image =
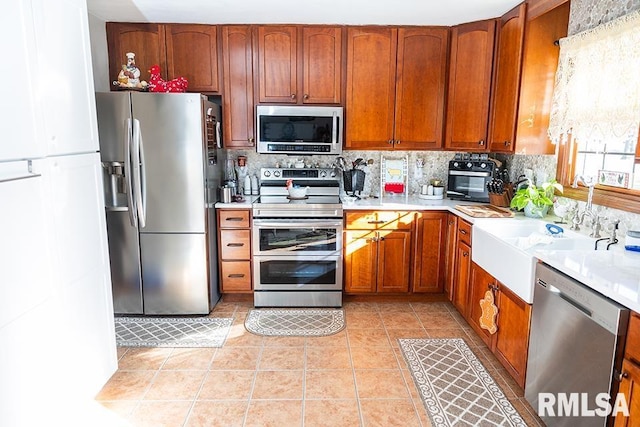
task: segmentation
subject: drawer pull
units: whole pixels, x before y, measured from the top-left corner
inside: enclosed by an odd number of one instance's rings
[[[224,219],[227,221],[235,221],[235,222],[239,221],[243,221],[243,218],[241,217],[231,217]]]
[[[371,224],[382,224],[386,222],[383,220],[371,220],[366,223]]]
[[[240,247],[244,246],[244,243],[229,243],[228,242],[227,247]]]
[[[461,234],[466,235],[467,233],[467,231],[462,229],[460,230],[459,230]]]
[[[469,253],[465,251],[464,253],[463,251],[463,256],[466,257],[468,257]]]
[[[231,278],[241,278],[245,277],[245,274],[237,273],[235,274],[229,274],[228,277]]]

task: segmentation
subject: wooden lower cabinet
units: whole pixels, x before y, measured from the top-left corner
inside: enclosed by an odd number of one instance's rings
[[[640,314],[631,311],[630,315],[625,347],[624,358],[619,379],[618,393],[623,393],[630,415],[626,417],[621,414],[616,414],[613,425],[616,427],[630,427],[640,425]]]
[[[447,217],[447,234],[446,239],[445,262],[445,274],[444,291],[450,301],[453,299],[453,293],[454,285],[453,285],[456,269],[456,237],[458,218],[455,214],[449,213]]]
[[[444,243],[447,236],[447,224],[448,214],[445,212],[419,212],[416,218],[415,253],[413,264],[413,282],[412,291],[418,293],[427,293],[425,292],[438,293],[443,292],[445,279],[446,266],[445,257],[447,253],[447,247]]]
[[[410,231],[394,230],[346,230],[344,236],[344,263],[345,293],[360,293],[391,292],[396,293],[409,292],[409,283],[411,235]]]
[[[458,240],[455,259],[456,271],[453,286],[452,296],[453,294],[452,302],[459,312],[466,318],[468,305],[467,301],[468,297],[469,278],[471,262],[471,249],[470,245]]]
[[[252,293],[251,262],[251,232],[250,209],[220,209],[217,214],[218,220],[218,245],[220,280],[220,289],[222,293]]]
[[[469,293],[469,305],[467,321],[483,340],[506,369],[520,386],[524,387],[525,381],[531,314],[531,306],[524,301],[476,264],[472,262]],[[482,312],[481,300],[486,297],[487,291],[492,293],[497,311],[496,323],[497,329],[492,333],[480,326],[480,319]]]

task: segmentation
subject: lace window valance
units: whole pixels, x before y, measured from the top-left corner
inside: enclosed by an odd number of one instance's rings
[[[553,143],[564,143],[570,134],[574,140],[584,143],[600,144],[623,143],[639,130],[640,118],[640,10],[595,28],[560,40],[560,52],[550,116],[549,137]]]

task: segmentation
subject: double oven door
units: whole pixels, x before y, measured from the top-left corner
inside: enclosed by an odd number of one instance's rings
[[[342,222],[339,218],[323,220],[294,218],[280,218],[276,219],[253,219],[253,277],[255,290],[308,291],[324,291],[329,290],[338,291],[342,290]]]

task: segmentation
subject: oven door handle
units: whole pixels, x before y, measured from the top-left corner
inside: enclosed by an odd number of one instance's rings
[[[323,221],[314,221],[306,222],[300,221],[298,222],[294,219],[289,219],[281,221],[268,220],[264,220],[254,219],[253,222],[254,226],[263,227],[291,228],[325,228],[329,227],[334,228],[342,227],[342,221],[333,221],[329,222]]]
[[[466,171],[463,171],[449,170],[448,174],[450,175],[457,176],[466,176],[483,177],[487,177],[491,175],[491,173],[489,172]]]

